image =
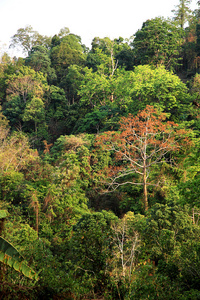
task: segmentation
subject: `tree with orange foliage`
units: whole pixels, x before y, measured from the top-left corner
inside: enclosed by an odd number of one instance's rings
[[[160,113],[152,106],[147,106],[144,110],[139,112],[136,116],[130,115],[121,119],[119,132],[110,131],[96,137],[96,146],[113,152],[116,163],[109,166],[107,170],[107,174],[109,179],[107,191],[114,190],[120,186],[126,184],[143,185],[143,198],[144,210],[148,211],[148,205],[147,186],[152,184],[148,182],[148,178],[150,171],[154,165],[167,161],[166,155],[172,151],[178,150],[185,144],[189,142],[186,136],[186,131],[182,129],[178,129],[178,124],[166,120],[166,113]],[[133,174],[138,174],[143,179],[136,183]],[[131,181],[126,179],[132,177]]]

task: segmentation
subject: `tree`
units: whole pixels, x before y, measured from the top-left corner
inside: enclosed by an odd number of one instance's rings
[[[163,65],[168,69],[173,68],[179,64],[179,54],[183,40],[182,39],[182,32],[172,21],[161,18],[154,18],[156,19],[151,19],[144,22],[141,29],[136,32],[135,37],[132,43],[134,50],[136,63],[139,65],[140,64]]]
[[[134,266],[136,253],[140,245],[140,239],[139,234],[134,228],[134,212],[128,212],[123,218],[116,221],[112,223],[113,234],[112,238],[114,243],[113,252],[114,252],[113,261],[115,267],[113,273],[119,276],[119,280],[126,277],[129,278],[129,282],[131,279],[131,277]]]
[[[181,28],[184,28],[184,26],[186,23],[186,22],[190,21],[192,14],[192,12],[188,5],[190,5],[192,0],[179,0],[179,4],[174,7],[177,8],[171,11],[175,14],[173,15],[175,15],[173,19],[176,21],[177,21],[178,25],[180,25]]]
[[[61,28],[58,35],[60,39],[61,38],[65,36],[69,35],[70,31],[68,27],[63,27],[65,28]]]
[[[103,54],[107,55],[109,57],[113,57],[117,62],[119,59],[119,65],[124,66],[128,69],[132,69],[133,67],[133,52],[131,47],[128,43],[129,41],[130,40],[126,39],[125,40],[121,37],[111,40],[110,38],[106,37],[102,39],[98,37],[95,37],[92,42],[92,48],[88,54],[87,57],[87,65],[88,67],[92,67],[95,72],[97,66],[100,62],[96,53],[98,54],[97,50],[101,50]]]
[[[189,214],[189,210],[188,207],[182,208],[174,203],[169,204],[165,204],[156,203],[149,211],[147,221],[144,232],[145,240],[148,241],[149,250],[152,258],[157,260],[160,258],[168,260],[171,255],[176,254],[177,246],[181,247],[183,242],[190,238],[194,238],[196,229],[195,226],[192,226],[192,219]]]
[[[51,186],[49,191],[52,196],[51,199],[47,205],[47,210],[51,216],[52,223],[55,231],[57,231],[64,236],[64,232],[71,230],[71,226],[75,224],[77,219],[84,213],[88,212],[88,199],[86,195],[86,191],[90,181],[90,155],[89,150],[86,146],[88,143],[87,138],[75,136],[71,135],[72,136],[60,136],[51,149],[52,156],[54,159],[55,168]]]
[[[135,67],[134,71],[127,71],[117,68],[112,77],[109,72],[107,73],[108,68],[103,63],[97,72],[93,72],[92,69],[85,68],[84,70],[85,74],[78,92],[81,97],[80,101],[85,107],[89,107],[90,109],[89,113],[91,113],[91,108],[96,109],[106,105],[118,109],[123,113],[123,111],[135,114],[140,110],[145,108],[148,105],[153,105],[164,110],[164,112],[170,113],[172,114],[171,118],[174,119],[180,116],[184,110],[184,104],[189,104],[188,89],[178,76],[174,75],[171,71],[167,71],[163,66],[155,67],[147,65],[142,65]]]
[[[48,48],[50,46],[50,42],[51,38],[48,38],[50,37],[40,35],[38,32],[33,30],[32,26],[29,25],[24,28],[22,28],[18,29],[16,34],[11,37],[12,41],[10,45],[10,47],[21,47],[24,53],[26,53],[31,50],[33,46],[42,45]]]
[[[96,37],[93,41],[91,51],[88,53],[86,62],[86,66],[93,69],[93,71],[100,71],[104,73],[105,74],[113,75],[115,70],[116,70],[118,63],[115,59],[116,54],[119,52],[119,48],[120,46],[116,44],[115,40],[113,41],[108,38],[101,39],[97,38]]]
[[[78,101],[80,97],[77,95],[79,87],[83,78],[83,75],[81,71],[82,69],[80,66],[76,65],[70,65],[66,76],[62,81],[61,87],[62,85],[64,89],[65,88],[67,95],[68,103],[69,105],[73,104]]]
[[[44,122],[45,118],[44,104],[42,100],[40,98],[34,97],[27,103],[27,104],[24,111],[23,118],[22,116],[23,121],[34,121],[35,127],[35,131],[37,134],[37,124],[43,122]]]
[[[51,57],[52,67],[55,69],[59,84],[64,79],[68,72],[67,72],[70,65],[76,65],[83,66],[85,61],[85,55],[84,55],[82,46],[79,37],[73,34],[69,34],[69,35],[62,37],[59,41],[59,43],[56,43],[56,46],[52,47],[51,52],[50,59]]]
[[[6,118],[1,119],[1,112],[0,114],[0,164],[1,176],[5,171],[5,173],[10,170],[19,171],[25,168],[25,165],[29,165],[27,164],[34,161],[37,159],[38,155],[37,151],[33,150],[30,149],[28,141],[28,138],[25,136],[20,132],[16,132],[11,135],[9,133],[9,129]]]
[[[196,53],[199,58],[200,55],[200,25],[198,22],[196,25]]]
[[[108,278],[108,274],[110,267],[108,262],[110,258],[112,251],[113,244],[112,241],[112,230],[111,225],[112,221],[116,221],[117,217],[113,213],[105,211],[100,212],[88,213],[83,214],[76,224],[73,229],[73,235],[71,240],[71,244],[72,260],[74,265],[76,269],[76,273],[83,276],[83,274],[87,273],[99,281],[99,285],[105,284],[106,279]]]
[[[17,271],[20,272],[28,278],[37,280],[38,278],[38,274],[29,267],[26,263],[24,259],[14,247],[13,245],[12,245],[7,241],[1,237],[0,238],[0,262],[13,268]]]
[[[112,130],[116,128],[118,128],[118,123],[122,113],[123,112],[119,110],[121,109],[117,107],[111,108],[113,107],[106,105],[108,106],[102,106],[98,109],[94,109],[93,111],[88,113],[78,122],[77,123],[75,127],[76,131],[77,132],[98,133],[102,131]]]
[[[8,123],[9,123],[5,116],[3,115],[1,105],[0,108],[0,144],[1,146],[1,142],[6,138],[9,131]]]
[[[128,184],[139,185],[143,185],[143,200],[144,210],[148,211],[148,205],[147,186],[152,184],[148,180],[150,171],[154,166],[167,160],[167,154],[172,151],[180,149],[181,145],[180,140],[186,132],[183,130],[178,130],[177,126],[174,122],[166,121],[166,114],[160,113],[152,106],[147,106],[145,110],[141,111],[135,116],[130,115],[121,119],[119,132],[108,132],[101,135],[96,138],[96,146],[101,147],[114,153],[115,164],[111,163],[107,170],[107,174],[110,179],[107,190],[114,190],[122,185]],[[185,141],[189,142],[186,138]]]
[[[49,81],[52,82],[55,80],[56,80],[56,76],[55,71],[51,66],[51,61],[48,53],[48,49],[46,47],[39,45],[40,46],[36,46],[32,47],[31,51],[29,51],[29,55],[28,56],[25,60],[26,64],[27,65],[34,69],[37,72],[41,72],[45,75],[47,75]]]
[[[84,77],[81,84],[79,91],[79,95],[81,96],[81,102],[88,106],[88,105],[93,108],[98,107],[98,108],[107,104],[111,102],[110,100],[111,92],[112,94],[111,87],[111,81],[110,77],[106,74],[104,72],[103,68],[105,68],[105,65],[100,65],[103,67],[97,72],[93,72],[92,69],[84,68]]]
[[[48,89],[47,80],[41,72],[36,72],[28,66],[24,66],[17,69],[14,74],[8,75],[6,82],[7,86],[6,93],[6,100],[3,104],[3,110],[8,119],[11,123],[12,126],[16,126],[20,127],[24,125],[23,121],[23,117],[25,110],[30,110],[30,102],[37,98],[38,99],[44,100],[45,93]]]
[[[187,206],[183,207],[177,205],[174,200],[166,204],[157,203],[150,209],[139,230],[142,243],[140,248],[139,259],[147,258],[145,262],[140,260],[140,266],[134,273],[134,280],[132,280],[130,295],[131,299],[178,299],[180,294],[185,299],[198,299],[199,289],[199,226],[193,224],[190,210]]]
[[[18,96],[21,98],[24,103],[33,96],[40,97],[44,95],[45,88],[45,84],[47,85],[46,79],[43,74],[39,72],[35,72],[34,70],[29,67],[25,66],[18,68],[18,70],[13,74],[8,76],[7,83],[7,89],[6,91],[7,95],[7,99],[8,101],[12,100],[13,97]]]
[[[68,108],[68,101],[66,98],[65,91],[62,89],[56,86],[52,85],[50,85],[48,90],[46,102],[45,113],[45,118],[47,122],[48,126],[48,129],[51,135],[52,139],[56,140],[59,136],[66,133],[67,123],[66,123]]]

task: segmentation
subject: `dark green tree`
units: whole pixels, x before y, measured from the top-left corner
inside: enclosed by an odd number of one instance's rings
[[[182,31],[178,28],[176,24],[170,20],[162,18],[154,18],[156,19],[151,19],[144,22],[141,29],[136,32],[135,37],[132,43],[134,50],[136,63],[139,64],[163,65],[168,69],[173,68],[179,64],[179,55],[181,48],[183,40],[182,39]]]
[[[51,61],[48,53],[48,49],[45,47],[40,45],[38,46],[34,46],[29,53],[28,57],[25,60],[26,65],[30,66],[32,68],[37,72],[41,72],[45,75],[47,75],[48,80],[51,84],[52,83],[56,80],[56,76],[55,71],[51,66]]]
[[[83,215],[78,222],[74,227],[73,232],[73,236],[71,242],[71,247],[72,257],[76,271],[79,276],[83,276],[86,272],[95,279],[97,279],[97,281],[100,286],[105,283],[108,276],[110,267],[108,261],[112,253],[112,233],[111,222],[118,219],[114,214],[110,212],[103,211],[101,212],[97,212],[92,214],[88,213]]]
[[[70,65],[68,69],[67,75],[64,77],[61,83],[61,87],[66,91],[68,102],[69,105],[79,102],[80,96],[78,95],[78,91],[80,87],[83,76],[82,67],[78,65]]]
[[[84,66],[85,60],[85,55],[84,55],[82,46],[79,37],[73,34],[69,34],[60,39],[60,43],[55,46],[51,49],[51,53],[50,58],[51,58],[52,66],[55,69],[58,81],[57,84],[61,84],[64,79],[65,81],[65,77],[68,73],[68,68],[72,65]]]
[[[115,62],[116,66],[123,66],[128,70],[133,68],[134,55],[128,40],[124,40],[121,36],[117,39],[111,40],[111,39],[107,37],[103,39],[101,39],[97,37],[95,37],[92,42],[92,48],[89,52],[87,56],[86,62],[86,66],[93,69],[93,71],[97,71],[100,65],[106,61],[106,57],[112,61]]]

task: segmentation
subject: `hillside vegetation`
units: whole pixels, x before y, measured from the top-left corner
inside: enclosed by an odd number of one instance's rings
[[[70,32],[69,28],[62,28],[58,34],[52,37],[42,36],[30,26],[20,28],[12,38],[11,47],[20,47],[24,54],[24,58],[11,58],[6,52],[1,56],[0,65],[0,299],[62,299],[125,299],[158,299],[175,300],[200,299],[200,93],[200,9],[190,11],[190,0],[180,0],[179,6],[175,7],[173,19],[157,18],[145,21],[140,29],[129,39],[118,38],[114,39],[94,37],[90,50],[82,44],[81,37]]]

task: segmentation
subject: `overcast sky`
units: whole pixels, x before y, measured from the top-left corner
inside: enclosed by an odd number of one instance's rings
[[[112,39],[121,36],[124,38],[128,38],[134,34],[137,30],[141,28],[143,22],[148,19],[160,16],[166,17],[173,17],[171,10],[179,3],[179,0],[100,0],[41,0],[0,0],[0,35],[1,49],[3,44],[9,45],[11,37],[16,33],[19,28],[23,28],[27,25],[31,25],[33,29],[44,35],[52,36],[60,31],[61,28],[68,27],[70,32],[81,36],[83,43],[90,47],[92,39],[97,36],[101,38],[108,36]],[[195,9],[197,0],[193,0],[191,8]]]

